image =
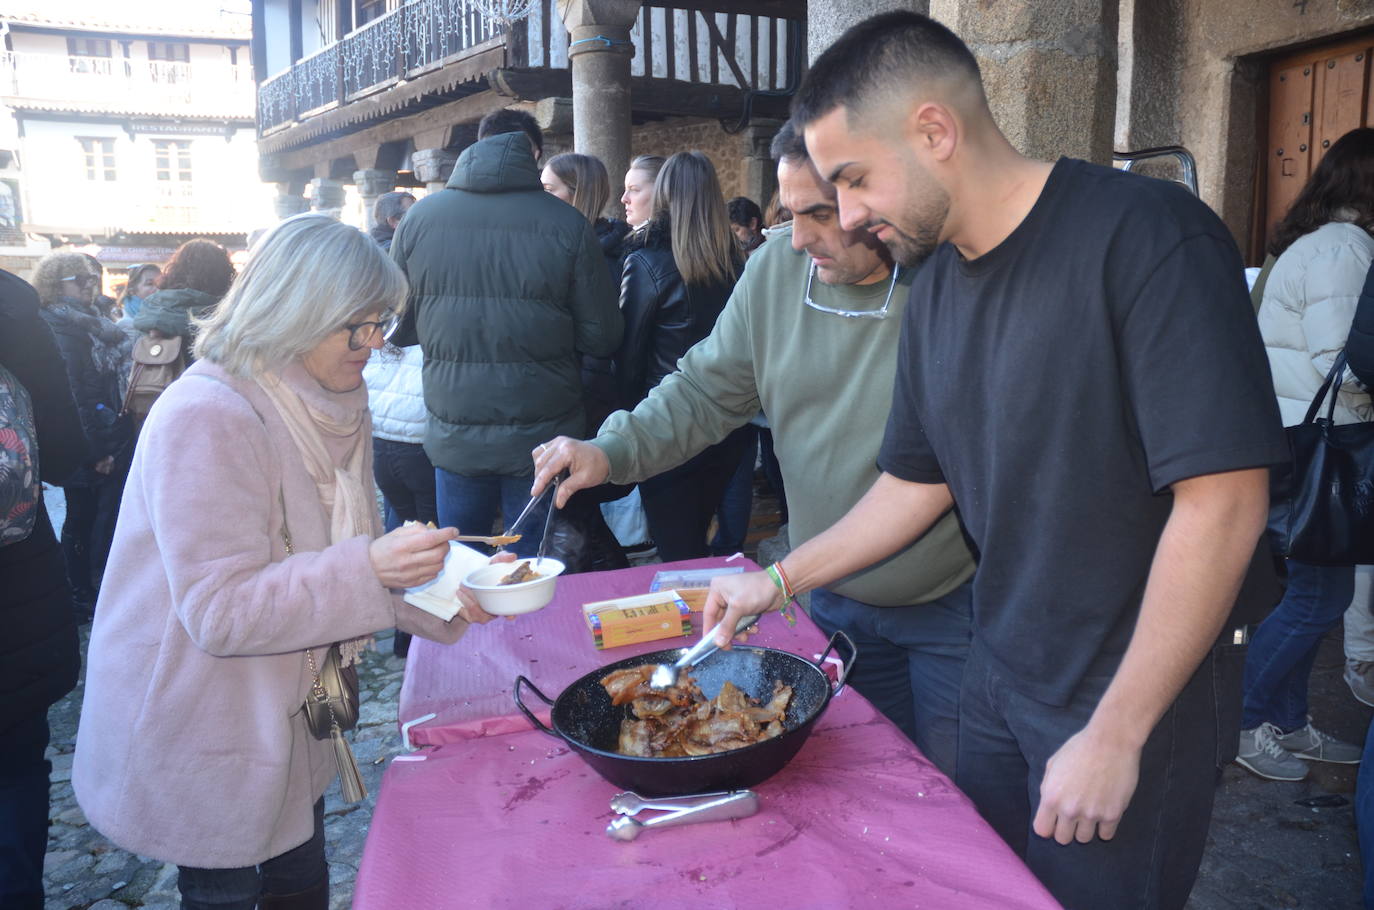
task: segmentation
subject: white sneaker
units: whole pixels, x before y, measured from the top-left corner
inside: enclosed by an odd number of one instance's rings
[[[1280,731],[1273,724],[1266,722],[1255,728],[1241,731],[1239,747],[1236,762],[1259,776],[1270,780],[1287,781],[1296,781],[1304,779],[1309,771],[1306,763],[1280,745],[1278,738]]]
[[[1281,734],[1275,730],[1275,738],[1281,747],[1300,759],[1342,764],[1360,764],[1363,752],[1363,747],[1338,740],[1316,729],[1310,722],[1310,717],[1309,722],[1305,727],[1287,734]]]

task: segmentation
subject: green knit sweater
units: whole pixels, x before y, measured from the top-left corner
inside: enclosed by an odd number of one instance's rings
[[[909,280],[898,282],[886,319],[856,319],[820,312],[802,303],[809,265],[808,256],[791,249],[787,231],[756,250],[713,332],[683,357],[677,369],[631,412],[619,411],[607,418],[594,442],[609,455],[613,483],[634,483],[674,467],[748,421],[761,408],[768,416],[787,491],[793,547],[827,529],[853,506],[879,476],[876,459],[889,412],[899,339]],[[943,595],[972,576],[974,564],[953,513],[944,517],[916,543],[881,562],[827,587],[839,594],[870,604],[890,606],[927,602]],[[817,304],[854,310],[880,308],[891,284],[887,280],[866,286],[830,286],[814,281],[811,294]]]

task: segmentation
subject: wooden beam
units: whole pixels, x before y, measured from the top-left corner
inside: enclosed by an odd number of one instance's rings
[[[710,85],[662,79],[649,79],[640,77],[631,80],[631,95],[633,112],[638,121],[656,116],[674,116],[718,118],[723,117],[738,118],[741,112],[746,91],[729,86]],[[789,98],[756,96],[753,102],[753,114],[755,118],[787,118]]]
[[[740,88],[749,89],[751,85],[742,72],[735,57],[735,29],[736,21],[733,17],[729,20],[730,40],[721,35],[713,16],[707,15],[705,19],[713,51],[725,59]]]

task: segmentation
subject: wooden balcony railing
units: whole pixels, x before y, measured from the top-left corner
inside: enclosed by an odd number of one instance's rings
[[[508,66],[532,69],[568,69],[568,33],[557,14],[555,0],[541,0],[528,17],[514,23],[508,36],[501,25],[485,19],[469,0],[411,0],[307,57],[258,86],[258,124],[260,134],[349,103],[442,66],[505,39]],[[630,35],[635,45],[632,76],[726,86],[755,91],[779,91],[796,84],[804,58],[800,20],[748,14],[714,13],[652,5],[642,8]]]

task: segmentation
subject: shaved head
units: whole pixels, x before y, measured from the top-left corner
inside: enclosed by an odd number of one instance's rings
[[[900,10],[872,17],[850,28],[813,63],[793,100],[792,123],[800,132],[837,107],[845,108],[851,129],[862,121],[869,127],[895,125],[889,118],[870,115],[897,102],[936,100],[963,108],[987,108],[979,67],[969,48],[947,27],[924,15]]]

